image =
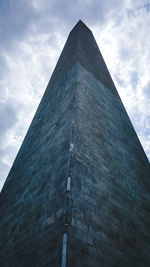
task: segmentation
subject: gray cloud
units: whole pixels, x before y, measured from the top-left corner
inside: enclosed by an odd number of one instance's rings
[[[13,1],[14,0],[1,0],[0,3],[0,26],[1,30],[0,33],[1,43],[3,47],[8,49],[21,38],[23,38],[27,33],[35,17],[35,13],[33,8],[29,1],[20,0],[22,1],[17,0]]]
[[[4,56],[2,55],[0,55],[0,80],[2,80],[4,75],[7,73],[9,73],[9,67]]]
[[[124,1],[115,0],[105,1],[99,1],[95,0],[91,1],[74,1],[72,2],[67,0],[57,1],[59,0],[53,1],[45,0],[41,1],[37,0],[33,1],[19,0],[1,0],[0,5],[0,27],[1,25],[0,37],[5,48],[7,48],[15,42],[16,46],[16,42],[28,35],[29,33],[36,34],[42,32],[46,32],[50,33],[56,30],[62,32],[70,30],[72,26],[76,23],[78,19],[82,19],[88,22],[89,26],[99,23],[103,26],[103,24],[107,23],[112,17],[118,19],[118,16],[116,16],[116,12],[120,10],[124,2]]]

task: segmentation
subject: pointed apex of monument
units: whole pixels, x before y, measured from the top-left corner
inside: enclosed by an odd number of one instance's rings
[[[79,21],[76,23],[83,23],[84,24],[82,20],[80,18]]]
[[[81,20],[79,20],[75,26],[76,28],[77,24],[79,26],[83,26],[87,27],[85,23]]]
[[[86,25],[82,20],[79,20],[70,33],[61,55],[57,64],[54,72],[50,82],[52,84],[65,75],[69,69],[70,69],[77,63],[95,76],[95,78],[102,82],[103,85],[111,90],[114,94],[118,96],[118,94],[112,80],[105,63],[97,45],[92,32]]]
[[[79,20],[75,26],[73,28],[71,32],[76,31],[83,30],[81,31],[85,30],[87,31],[87,30],[91,32],[91,31],[82,20]]]

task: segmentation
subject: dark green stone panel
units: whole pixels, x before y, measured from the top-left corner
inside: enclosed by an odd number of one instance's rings
[[[149,250],[150,232],[148,225],[150,224],[150,183],[149,179],[150,169],[149,163],[119,97],[115,95],[80,65],[78,65],[78,69],[76,95],[74,133],[74,145],[73,166],[71,170],[72,182],[72,197],[73,201],[72,210],[72,219],[71,228],[69,233],[70,247],[68,255],[68,261],[72,262],[70,266],[112,266],[116,267],[125,266],[149,266],[150,262]]]

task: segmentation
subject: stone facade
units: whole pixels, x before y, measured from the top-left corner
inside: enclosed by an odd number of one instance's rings
[[[45,266],[68,267],[146,267],[150,267],[150,257],[149,253],[150,247],[150,165],[126,112],[91,32],[80,20],[70,34],[33,120],[3,188],[0,199],[1,236],[0,243],[0,266],[7,267]]]

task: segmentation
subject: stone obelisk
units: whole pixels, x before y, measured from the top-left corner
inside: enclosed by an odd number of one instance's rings
[[[70,33],[52,76],[25,138],[4,185],[0,199],[0,217],[1,223],[0,246],[0,267],[32,267],[36,266],[55,267],[150,267],[150,165],[119,96],[92,33],[83,22],[79,21]]]

